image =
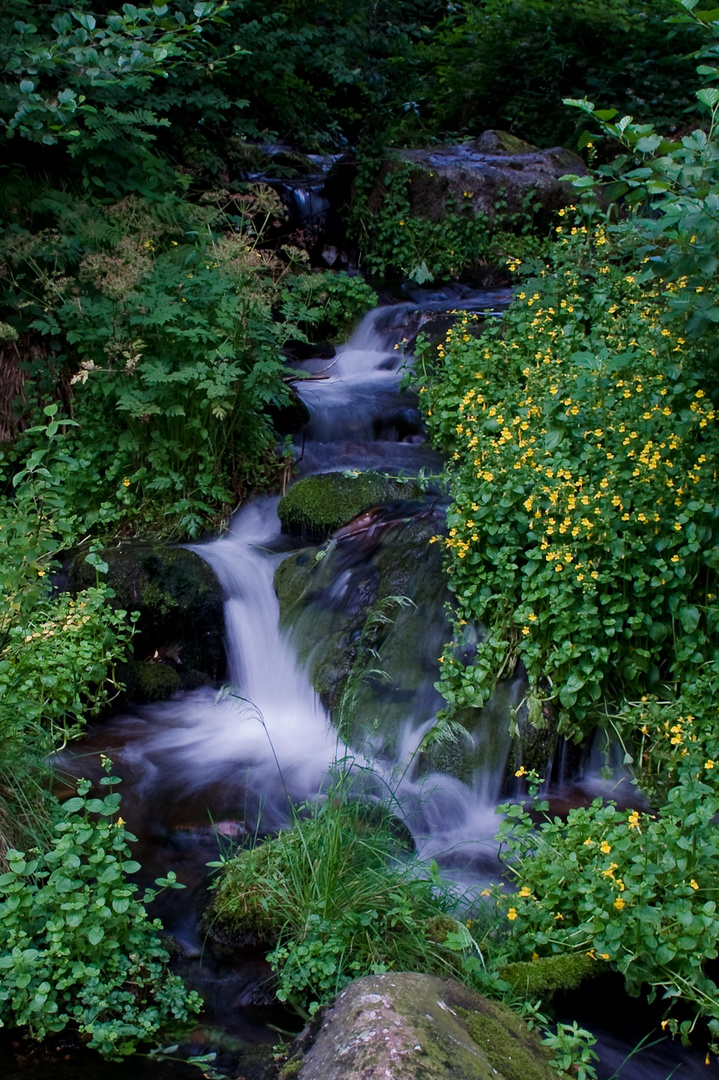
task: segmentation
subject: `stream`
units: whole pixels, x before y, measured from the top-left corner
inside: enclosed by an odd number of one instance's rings
[[[508,712],[522,696],[521,679],[506,685],[484,711],[479,761],[469,784],[442,773],[417,770],[417,749],[443,702],[433,687],[437,669],[410,703],[391,756],[369,743],[354,751],[342,743],[295,653],[291,639],[279,630],[279,604],[272,584],[276,567],[299,545],[281,534],[276,498],[262,497],[242,507],[221,539],[191,546],[213,569],[224,589],[228,686],[222,693],[209,686],[176,694],[171,700],[130,709],[91,729],[60,762],[67,771],[95,779],[100,776],[99,753],[108,754],[122,779],[122,814],[138,839],[136,856],[143,866],[141,886],[173,869],[186,889],[162,894],[152,908],[177,943],[177,969],[206,999],[205,1013],[190,1041],[194,1052],[219,1049],[218,1068],[228,1061],[233,1075],[252,1077],[251,1048],[278,1041],[277,1030],[297,1023],[274,1005],[268,986],[269,969],[262,956],[206,943],[200,919],[208,882],[207,864],[241,844],[285,827],[289,821],[288,797],[295,805],[319,796],[333,762],[343,758],[371,768],[365,793],[370,797],[389,787],[394,792],[420,857],[431,858],[465,886],[498,879],[495,808],[509,751]],[[314,378],[298,384],[298,392],[310,411],[310,421],[296,445],[300,476],[329,471],[374,469],[404,476],[438,472],[441,462],[424,440],[416,399],[400,393],[405,339],[412,339],[426,319],[456,309],[498,313],[510,301],[509,291],[477,292],[458,286],[433,292],[417,290],[409,300],[373,310],[332,360],[310,360],[296,365]],[[616,1072],[648,1027],[624,1031],[596,1000],[589,1015],[579,1017],[586,1026],[600,1025],[601,1078],[663,1080],[671,1074],[683,1080],[719,1074],[696,1055],[666,1041],[636,1055]],[[136,1059],[120,1064],[79,1064],[69,1052],[52,1060],[52,1075],[60,1080],[89,1075],[128,1078],[201,1075],[185,1067]],[[358,566],[364,557],[359,536],[342,541]],[[46,1064],[36,1069],[18,1066],[6,1078],[45,1074]]]

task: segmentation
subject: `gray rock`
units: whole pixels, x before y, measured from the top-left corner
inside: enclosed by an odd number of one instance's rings
[[[297,1050],[279,1074],[303,1080],[557,1080],[536,1037],[513,1012],[453,981],[419,973],[389,973],[357,979],[346,988],[327,1012],[312,1044],[306,1049],[308,1040],[300,1037]]]
[[[490,220],[519,213],[525,208],[528,200],[539,203],[544,211],[554,211],[572,203],[577,194],[569,183],[559,179],[566,173],[586,174],[586,167],[579,156],[561,147],[540,149],[504,132],[488,130],[473,142],[402,151],[382,165],[376,181],[373,202],[376,209],[381,205],[387,177],[404,162],[417,166],[409,191],[411,213],[439,222],[447,211],[458,211],[460,207],[471,205],[473,214],[482,213]]]

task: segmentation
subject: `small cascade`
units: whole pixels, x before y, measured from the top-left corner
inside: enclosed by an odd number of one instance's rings
[[[122,810],[132,826],[134,816],[164,832],[190,820],[232,820],[264,832],[284,826],[289,819],[287,798],[296,803],[318,795],[332,762],[351,753],[340,740],[286,637],[279,630],[279,607],[272,583],[274,571],[284,555],[275,499],[264,497],[241,509],[226,536],[210,543],[191,546],[213,568],[224,590],[228,687],[220,693],[209,686],[175,695],[173,699],[120,715],[85,739],[80,752],[88,752],[100,739],[125,779]],[[484,310],[509,300],[508,293],[457,295],[428,294],[369,312],[322,378],[300,383],[299,390],[313,414],[304,449],[303,471],[380,468],[409,473],[439,467],[438,457],[426,447],[415,401],[399,395],[400,369],[407,361],[400,344],[415,335],[426,311],[446,311],[448,304]],[[429,676],[429,692],[407,704],[405,725],[391,761],[384,754],[373,762],[380,787],[389,785],[405,805],[408,823],[420,852],[469,869],[491,862],[495,827],[493,812],[508,748],[507,701],[495,702],[474,748],[475,778],[470,786],[440,772],[421,775],[420,743],[442,702],[430,686],[439,670]],[[363,765],[373,749],[371,741],[354,751]],[[321,372],[327,361],[310,361],[305,370]],[[329,586],[329,592],[343,588],[340,579]]]

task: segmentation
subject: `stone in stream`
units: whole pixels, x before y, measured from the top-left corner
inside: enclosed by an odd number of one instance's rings
[[[504,1006],[483,997],[455,981],[418,973],[390,973],[360,978],[349,984],[322,1016],[321,1022],[310,1026],[290,1049],[287,1062],[269,1068],[264,1080],[274,1077],[298,1080],[558,1080],[535,1033],[530,1032],[522,1020]]]
[[[391,479],[379,473],[365,472],[349,476],[338,472],[313,475],[297,481],[281,500],[278,509],[283,532],[311,543],[319,543],[329,538],[334,531],[375,505],[397,499],[410,499],[418,494],[417,483]]]
[[[110,603],[116,609],[140,613],[132,643],[133,657],[117,668],[117,677],[126,687],[126,698],[140,703],[163,700],[180,688],[189,689],[221,680],[225,672],[223,595],[212,569],[192,550],[168,547],[160,543],[128,542],[100,552],[109,569],[105,579],[115,593]],[[79,555],[72,564],[69,574],[71,587],[79,590],[95,584],[96,570]]]

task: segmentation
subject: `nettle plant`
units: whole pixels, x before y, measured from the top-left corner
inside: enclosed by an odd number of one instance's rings
[[[501,323],[487,326],[480,340],[470,335],[469,316],[460,321],[432,360],[426,347],[419,357],[420,391],[434,439],[451,455],[448,470],[454,496],[446,542],[450,583],[455,596],[455,638],[443,654],[443,691],[450,705],[481,706],[497,681],[521,659],[528,671],[530,718],[540,717],[543,699],[558,706],[560,731],[577,739],[592,729],[605,700],[637,699],[661,679],[677,682],[713,655],[717,623],[715,466],[717,449],[716,416],[700,344],[689,345],[682,319],[666,322],[669,302],[661,285],[643,282],[601,225],[591,229],[578,218],[576,224],[561,224],[551,260],[519,293]],[[474,658],[466,664],[459,658],[466,636],[483,628]]]
[[[64,802],[51,846],[45,851],[8,851],[4,857],[8,868],[0,877],[0,1024],[26,1028],[37,1040],[72,1024],[87,1037],[90,1046],[115,1059],[133,1053],[139,1044],[152,1039],[161,1027],[185,1021],[200,1008],[198,994],[187,991],[178,976],[167,973],[168,956],[159,939],[160,921],[148,919],[146,906],[157,893],[151,888],[138,897],[138,887],[127,879],[141,867],[131,859],[128,843],[135,839],[119,816],[120,794],[111,791],[102,798],[91,797],[89,781],[81,780],[77,796]],[[107,787],[120,781],[110,775],[111,763],[104,759],[105,774],[99,782]],[[180,888],[173,873],[155,883],[161,887]]]

